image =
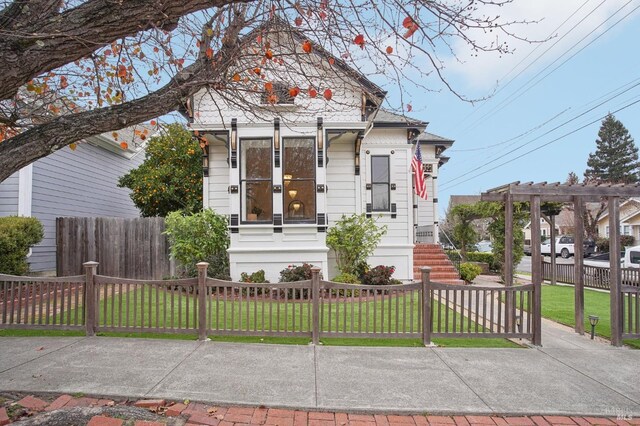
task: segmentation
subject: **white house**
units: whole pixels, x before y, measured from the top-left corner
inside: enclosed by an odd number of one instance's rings
[[[290,68],[283,77],[276,68],[264,65],[261,71],[264,82],[271,82],[279,96],[277,102],[268,104],[269,91],[246,94],[252,102],[263,105],[259,117],[226,96],[223,90],[201,92],[189,101],[190,126],[194,132],[206,141],[203,196],[204,205],[230,217],[231,244],[228,251],[232,278],[238,279],[241,273],[264,269],[268,280],[277,281],[280,271],[290,265],[306,262],[321,267],[325,277],[331,278],[337,274],[334,260],[326,244],[326,231],[343,215],[364,213],[377,218],[378,224],[388,226],[388,232],[369,261],[371,265],[395,265],[395,277],[404,280],[413,279],[413,255],[415,232],[418,227],[431,231],[431,242],[437,242],[438,205],[437,192],[438,167],[448,160],[441,154],[454,142],[425,132],[427,123],[383,110],[380,106],[386,93],[359,73],[316,45],[309,55],[301,50],[306,38],[301,33],[287,26],[285,36],[276,31],[261,35],[262,43],[268,42],[275,54],[286,50],[306,67],[314,72],[293,77]],[[429,194],[428,200],[418,200],[414,194],[411,162],[417,140],[420,141]],[[304,87],[297,96],[287,96],[287,87]],[[333,97],[329,102],[321,96],[325,87],[331,87]],[[312,84],[320,95],[314,97],[305,89]]]

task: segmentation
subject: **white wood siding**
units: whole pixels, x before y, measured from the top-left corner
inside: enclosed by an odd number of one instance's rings
[[[340,219],[343,214],[348,215],[356,213],[356,187],[354,143],[350,141],[346,142],[332,143],[328,151],[329,164],[327,166],[327,213],[330,226],[332,226]]]
[[[227,162],[228,155],[228,151],[224,143],[217,141],[213,143],[210,142],[209,149],[209,207],[215,210],[218,214],[230,215],[229,202],[230,196],[228,192],[229,182],[229,166]]]

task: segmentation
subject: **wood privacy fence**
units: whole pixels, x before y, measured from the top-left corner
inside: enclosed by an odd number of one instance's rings
[[[84,329],[88,336],[99,332],[144,332],[197,334],[201,340],[210,335],[290,336],[307,337],[314,343],[325,337],[382,338],[418,338],[428,345],[433,337],[495,337],[526,338],[540,343],[540,322],[539,287],[532,284],[505,288],[463,286],[430,282],[429,268],[423,268],[422,281],[406,284],[383,286],[369,286],[337,283],[321,280],[318,267],[312,270],[312,280],[271,284],[242,283],[218,280],[206,277],[208,263],[200,263],[198,277],[178,280],[143,280],[97,275],[98,262],[85,262],[85,275],[55,278],[0,276],[0,328]]]
[[[583,271],[584,287],[608,290],[610,289],[610,267],[599,267],[587,265],[583,265]],[[573,264],[556,264],[556,281],[568,284],[575,284],[575,269]],[[623,285],[632,286],[636,287],[640,286],[640,269],[636,268],[622,268],[621,272]],[[543,280],[551,280],[552,271],[552,267],[551,263],[543,261],[542,266]]]
[[[165,229],[164,218],[137,218],[133,219],[113,218],[103,218],[61,217],[56,219],[56,240],[57,276],[84,274],[83,263],[92,260],[99,261],[102,272],[106,275],[129,278],[152,279],[161,279],[175,274],[175,267],[169,256],[169,244],[167,238],[163,233]]]

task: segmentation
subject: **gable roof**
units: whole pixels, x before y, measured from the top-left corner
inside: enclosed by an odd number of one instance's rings
[[[421,129],[425,128],[428,123],[423,121],[400,114],[395,113],[386,109],[380,108],[373,119],[373,127],[401,127]]]
[[[243,39],[243,41],[248,39],[253,35],[264,30],[274,29],[278,32],[278,27],[291,34],[298,43],[301,43],[308,40],[311,42],[314,50],[318,54],[324,56],[333,60],[333,64],[342,70],[345,74],[354,79],[370,93],[382,99],[386,96],[387,92],[371,81],[363,74],[348,64],[342,59],[334,55],[322,46],[311,40],[299,29],[294,27],[287,21],[280,17],[274,15],[270,20],[268,20],[258,27],[248,33]]]

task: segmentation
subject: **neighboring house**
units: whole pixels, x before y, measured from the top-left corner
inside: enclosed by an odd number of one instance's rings
[[[316,99],[307,95],[306,89],[293,99],[286,96],[286,87],[309,87],[309,78],[301,78],[298,83],[290,70],[281,78],[275,70],[264,69],[265,80],[285,88],[284,93],[275,105],[266,105],[259,118],[217,93],[200,93],[189,100],[191,128],[207,141],[204,186],[204,205],[230,217],[231,244],[228,251],[232,279],[238,279],[241,273],[264,269],[268,280],[277,281],[280,271],[289,265],[307,262],[320,267],[325,278],[332,278],[338,273],[326,243],[326,231],[344,215],[364,213],[377,219],[378,225],[387,225],[388,231],[369,261],[371,265],[392,265],[396,267],[394,277],[404,280],[413,279],[413,261],[414,235],[418,226],[432,229],[431,242],[437,242],[438,231],[437,180],[439,167],[448,160],[442,154],[454,142],[426,132],[427,123],[380,109],[386,93],[366,78],[317,46],[310,55],[303,54],[299,47],[306,39],[301,32],[286,26],[286,37],[280,37],[277,31],[265,32],[261,38],[270,43],[274,52],[289,51],[299,61],[309,61],[318,74],[326,71],[320,64],[335,63],[330,72],[317,76],[316,88],[332,88],[333,100],[325,101],[320,94]],[[420,141],[429,197],[425,202],[414,195],[411,163],[417,141]],[[266,98],[267,93],[248,94],[255,104]]]
[[[574,213],[572,209],[565,206],[560,212],[560,214],[555,217],[555,226],[556,236],[565,235],[573,235],[574,227]],[[541,235],[547,238],[551,236],[551,225],[543,218],[541,218],[540,225]],[[529,221],[524,228],[525,245],[530,245],[531,237],[531,222]]]
[[[455,206],[466,204],[475,204],[481,201],[480,195],[450,195],[445,221],[447,221],[441,229],[444,238],[443,243],[452,243],[448,240],[452,238],[453,230],[455,226],[455,221],[450,212]],[[480,240],[489,240],[490,236],[488,231],[488,227],[493,219],[490,218],[481,218],[473,221],[473,227],[477,234]]]
[[[120,147],[120,142],[105,134],[89,138],[78,144],[75,150],[65,147],[21,169],[0,184],[0,216],[18,215],[36,217],[42,222],[45,232],[44,238],[41,243],[33,247],[29,259],[31,271],[46,274],[56,273],[56,217],[95,217],[99,216],[132,218],[140,216],[130,197],[128,188],[117,188],[117,179],[139,165],[144,159],[144,149],[134,148],[132,142],[127,150]],[[134,136],[127,129],[119,131],[121,138],[131,141]]]
[[[628,235],[633,236],[635,245],[640,241],[640,198],[630,198],[620,204],[620,231],[621,235]],[[598,235],[605,238],[609,238],[609,217],[608,212],[606,210],[598,222]]]

